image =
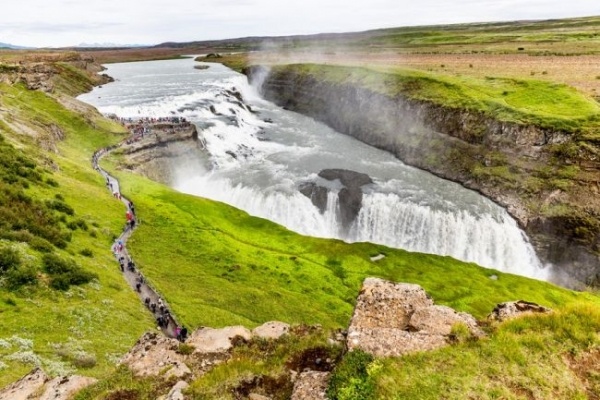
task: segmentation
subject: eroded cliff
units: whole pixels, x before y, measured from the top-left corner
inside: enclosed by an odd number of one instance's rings
[[[264,97],[288,109],[308,115],[366,143],[392,152],[406,163],[429,171],[441,177],[455,181],[480,192],[506,208],[516,219],[531,239],[543,261],[558,267],[561,283],[573,277],[579,284],[597,284],[600,280],[600,265],[598,253],[600,227],[599,218],[600,204],[594,197],[599,191],[598,170],[600,166],[593,143],[581,145],[579,132],[512,122],[504,122],[482,112],[461,108],[453,108],[399,93],[391,95],[374,90],[363,82],[332,80],[312,70],[307,71],[300,66],[293,65],[268,69],[258,66],[245,69],[251,83],[259,86]]]

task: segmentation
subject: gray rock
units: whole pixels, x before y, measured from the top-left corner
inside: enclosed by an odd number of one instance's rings
[[[254,393],[250,393],[248,397],[249,400],[272,400],[271,397],[269,397]]]
[[[450,335],[453,326],[460,323],[465,324],[473,336],[483,336],[483,333],[478,326],[476,320],[470,315],[466,313],[459,313],[447,306],[435,305],[428,307],[422,308],[415,310],[409,322],[409,329],[420,332],[438,334],[445,336]]]
[[[170,376],[182,377],[189,369],[185,364],[185,357],[175,351],[180,344],[177,340],[165,337],[155,332],[148,332],[143,335],[129,352],[120,360],[120,364],[127,365],[137,376],[158,376],[168,368],[167,374]]]
[[[537,313],[548,313],[553,311],[551,309],[534,303],[521,300],[516,301],[500,303],[496,306],[488,317],[490,320],[503,321],[523,315]]]
[[[185,400],[185,398],[182,392],[184,390],[189,387],[188,383],[184,381],[179,381],[178,383],[173,386],[165,398],[165,400]]]
[[[74,394],[87,387],[96,383],[98,379],[73,375],[75,376],[59,377],[55,378],[46,383],[44,392],[38,400],[66,400],[71,399]]]
[[[40,390],[44,385],[48,379],[48,376],[39,368],[35,368],[31,372],[12,384],[0,390],[0,400],[25,400],[30,399],[32,395]]]
[[[282,336],[288,334],[290,329],[290,325],[286,323],[277,321],[271,321],[267,322],[260,326],[255,328],[252,332],[253,336],[262,338],[267,339],[278,339]]]
[[[330,375],[329,372],[308,371],[300,374],[295,382],[291,400],[326,400],[326,391]]]
[[[358,298],[347,336],[347,346],[349,350],[360,349],[376,356],[398,356],[414,352],[431,350],[445,346],[449,343],[452,327],[456,324],[461,323],[467,326],[472,335],[479,337],[483,335],[474,318],[467,313],[459,313],[448,307],[434,305],[432,300],[422,288],[418,285],[385,281],[377,278],[367,278],[364,282]]]
[[[186,341],[186,343],[195,347],[194,354],[203,353],[220,353],[229,351],[233,347],[232,340],[236,337],[240,337],[247,341],[249,341],[252,337],[252,333],[246,328],[242,326],[233,326],[219,329],[207,328],[202,328],[192,333],[192,334]]]

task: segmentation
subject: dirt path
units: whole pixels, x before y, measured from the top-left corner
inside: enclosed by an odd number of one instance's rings
[[[157,324],[165,335],[169,337],[176,338],[179,325],[174,317],[165,301],[147,281],[129,254],[126,245],[127,241],[133,232],[141,222],[135,211],[135,205],[127,198],[122,196],[118,180],[99,166],[99,161],[106,155],[125,144],[129,138],[120,143],[106,148],[101,149],[95,152],[92,158],[92,166],[97,171],[105,178],[107,190],[110,190],[114,198],[122,202],[125,207],[126,213],[126,223],[123,231],[115,241],[111,249],[117,261],[125,279],[133,290],[137,293],[140,299],[152,314],[157,322]],[[131,222],[133,220],[133,227],[130,226]]]

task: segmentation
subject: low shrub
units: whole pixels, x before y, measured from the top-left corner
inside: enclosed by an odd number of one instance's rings
[[[86,353],[80,353],[82,354],[78,354],[73,358],[72,363],[75,367],[80,368],[91,368],[95,366],[97,362],[95,355]]]
[[[50,276],[50,285],[53,289],[60,290],[68,290],[71,285],[79,285],[87,283],[93,279],[98,278],[96,274],[84,270],[72,260],[66,260],[61,258],[55,254],[50,253],[43,256],[43,264],[45,272]]]
[[[10,248],[4,248],[0,250],[0,274],[5,273],[15,268],[18,268],[21,264],[21,260],[19,254],[14,250]]]
[[[83,256],[92,258],[93,257],[93,253],[91,249],[85,248],[86,249],[82,249],[79,253],[80,254]]]
[[[336,367],[333,372],[327,390],[327,397],[332,400],[365,400],[374,398],[375,392],[375,385],[369,375],[369,366],[373,363],[374,359],[371,355],[360,350],[356,350],[347,353],[340,363]]]
[[[6,284],[9,289],[14,290],[26,285],[32,285],[37,283],[37,271],[33,267],[29,266],[21,266],[11,269],[6,275]]]
[[[64,202],[60,200],[50,200],[46,202],[46,203],[48,207],[49,208],[68,215],[70,216],[74,215],[74,209],[70,206]]]
[[[45,253],[49,253],[53,251],[53,246],[51,243],[44,239],[39,237],[33,237],[29,243],[30,247],[35,250]]]

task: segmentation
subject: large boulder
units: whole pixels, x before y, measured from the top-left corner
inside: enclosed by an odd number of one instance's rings
[[[366,174],[344,169],[324,169],[317,174],[322,179],[333,182],[337,181],[340,188],[338,193],[339,213],[341,224],[345,230],[349,229],[359,213],[362,206],[362,196],[363,198],[362,186],[373,183],[372,179]],[[303,182],[299,188],[300,192],[311,199],[312,203],[323,213],[327,207],[328,193],[330,189],[329,185],[324,186],[314,182]]]
[[[349,350],[360,349],[376,356],[399,356],[405,354],[436,349],[449,344],[452,339],[452,328],[458,324],[466,326],[471,335],[478,337],[483,335],[474,318],[467,313],[459,313],[448,307],[434,305],[432,300],[419,285],[403,283],[395,283],[376,278],[366,278],[361,289],[347,335],[347,346]]]
[[[34,399],[41,400],[66,400],[71,399],[74,394],[88,386],[98,382],[93,378],[85,377],[76,375],[59,377],[51,379],[45,374],[41,368],[36,368],[28,374],[16,382],[0,390],[0,400],[30,400]]]
[[[433,333],[445,336],[450,336],[453,327],[457,324],[463,324],[468,328],[470,332],[476,336],[483,336],[483,333],[478,326],[477,321],[470,314],[457,312],[450,307],[438,305],[417,309],[410,318],[409,325],[409,330],[424,333]]]
[[[232,326],[219,329],[208,328],[208,327],[199,329],[192,333],[190,337],[186,341],[187,344],[195,347],[194,353],[220,353],[227,352],[233,347],[235,338],[240,338],[248,342],[252,337],[252,332],[243,326]]]
[[[171,377],[182,378],[188,376],[191,372],[185,362],[185,356],[177,352],[180,343],[174,339],[168,338],[156,332],[148,332],[143,335],[129,352],[120,360],[120,364],[127,365],[137,376],[158,376],[162,374],[166,377]]]
[[[97,382],[97,379],[73,375],[75,376],[57,377],[46,383],[44,393],[39,398],[39,400],[66,400],[71,399],[74,394],[87,387]]]
[[[509,319],[528,314],[543,313],[548,313],[553,310],[535,303],[519,300],[515,301],[501,303],[496,306],[488,317],[489,319],[501,322]]]
[[[29,399],[42,388],[48,379],[49,379],[42,369],[36,368],[19,380],[8,386],[0,390],[0,400],[25,400]]]
[[[416,284],[400,283],[394,283],[376,278],[366,278],[359,294],[350,326],[349,334],[357,327],[364,328],[391,328],[406,329],[410,318],[416,309],[432,306],[434,304],[423,288]]]
[[[265,339],[278,339],[283,336],[289,333],[290,325],[286,323],[277,321],[271,321],[265,323],[262,325],[253,329],[252,333],[254,337],[257,337]]]

